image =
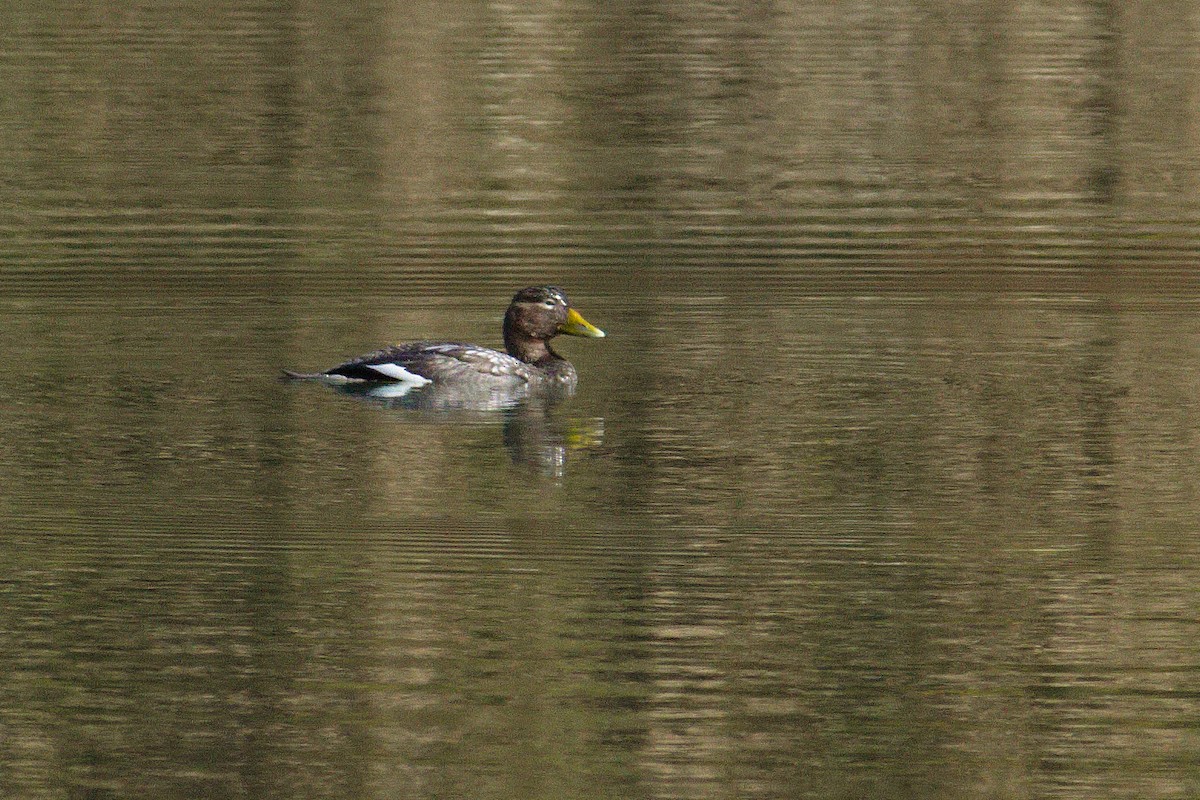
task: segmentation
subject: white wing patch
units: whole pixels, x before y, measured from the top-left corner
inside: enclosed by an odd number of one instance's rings
[[[422,386],[431,382],[429,379],[411,372],[399,364],[393,363],[379,363],[377,364],[368,364],[364,366],[390,379],[415,386]]]

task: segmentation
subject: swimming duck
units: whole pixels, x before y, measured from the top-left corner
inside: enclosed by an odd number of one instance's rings
[[[453,342],[417,341],[392,345],[351,360],[320,373],[297,373],[285,370],[285,376],[294,379],[314,379],[337,383],[389,383],[402,392],[430,384],[436,387],[487,387],[499,390],[556,388],[572,391],[578,381],[574,366],[549,347],[549,340],[560,334],[598,338],[604,337],[605,333],[587,321],[571,307],[562,289],[552,286],[522,288],[513,297],[504,317],[503,332],[506,353],[476,345]]]

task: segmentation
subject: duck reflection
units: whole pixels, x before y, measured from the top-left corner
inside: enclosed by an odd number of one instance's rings
[[[533,470],[550,478],[564,478],[572,460],[600,446],[604,439],[604,419],[597,417],[572,417],[561,413],[564,402],[574,394],[572,390],[529,392],[526,387],[487,387],[475,385],[449,385],[431,384],[415,388],[410,385],[348,383],[330,385],[337,393],[384,408],[416,413],[431,421],[454,421],[475,424],[499,423],[503,429],[502,440],[513,463]]]
[[[557,405],[570,396],[570,392],[539,392],[535,398],[530,392],[528,384],[506,385],[492,385],[477,383],[432,383],[422,386],[407,382],[384,383],[374,382],[329,383],[340,393],[387,407],[413,410],[443,412],[457,411],[486,413],[512,409],[531,400],[544,401],[549,404]]]
[[[503,440],[513,462],[535,469],[547,477],[564,478],[571,460],[599,447],[604,440],[604,419],[597,417],[557,417],[550,409],[530,403],[519,406],[508,413],[503,428]]]

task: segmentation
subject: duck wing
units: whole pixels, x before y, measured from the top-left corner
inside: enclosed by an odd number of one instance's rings
[[[346,362],[326,371],[325,375],[343,377],[350,380],[391,381],[422,385],[429,382],[446,383],[480,381],[507,383],[528,383],[534,374],[530,366],[507,354],[480,346],[461,343],[420,341],[389,346]]]

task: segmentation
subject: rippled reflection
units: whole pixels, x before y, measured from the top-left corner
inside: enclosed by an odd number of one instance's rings
[[[549,477],[560,478],[565,476],[570,461],[601,445],[604,437],[604,418],[579,418],[560,412],[559,407],[570,399],[571,393],[543,393],[531,397],[523,387],[451,386],[432,384],[414,389],[410,386],[381,383],[348,383],[327,386],[339,393],[387,410],[417,414],[421,423],[460,425],[499,425],[502,429],[502,440],[515,464],[528,466]]]

